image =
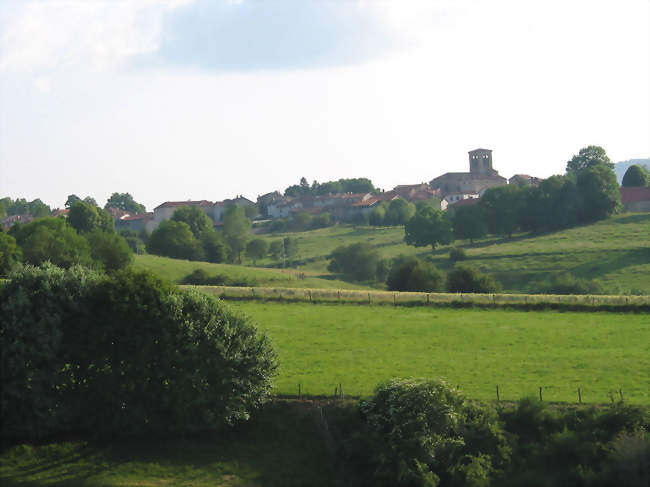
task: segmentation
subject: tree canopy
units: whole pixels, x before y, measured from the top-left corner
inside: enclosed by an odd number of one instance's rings
[[[150,253],[174,258],[192,260],[204,260],[204,252],[200,242],[195,237],[187,223],[170,220],[165,220],[152,233],[149,238],[147,244],[147,249]]]
[[[425,206],[417,210],[415,214],[405,225],[405,240],[408,245],[413,245],[416,247],[431,246],[433,251],[438,244],[447,244],[453,241],[453,235],[451,219],[448,213],[444,213],[440,210],[435,209],[429,206]]]
[[[68,215],[68,223],[80,233],[89,232],[95,229],[100,229],[106,231],[113,231],[114,227],[114,222],[112,216],[106,211],[96,206],[84,201],[79,200],[71,205]]]
[[[599,146],[593,145],[580,149],[578,154],[573,156],[567,163],[566,170],[567,174],[576,174],[585,169],[598,165],[603,165],[613,171],[614,169],[614,164],[607,155],[605,149]]]
[[[114,192],[108,199],[104,207],[106,209],[111,207],[119,209],[130,213],[137,214],[146,213],[146,209],[145,206],[139,203],[134,200],[131,194],[127,193],[120,193]]]
[[[642,187],[648,185],[648,174],[644,168],[638,165],[631,165],[627,170],[624,175],[622,181],[622,187]]]
[[[184,222],[188,224],[195,238],[200,239],[203,232],[204,232],[213,228],[213,223],[206,213],[197,206],[182,206],[176,209],[171,219],[178,222]]]

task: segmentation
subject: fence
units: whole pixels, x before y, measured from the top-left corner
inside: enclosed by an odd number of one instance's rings
[[[443,305],[466,306],[497,307],[541,308],[545,307],[574,309],[591,308],[602,309],[650,311],[650,296],[592,295],[490,294],[469,294],[373,291],[290,288],[244,287],[218,286],[192,286],[206,293],[226,299],[251,299],[304,302],[394,305]]]

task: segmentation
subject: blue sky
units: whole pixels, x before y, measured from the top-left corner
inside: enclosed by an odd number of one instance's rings
[[[102,203],[113,191],[129,192],[150,209],[166,200],[195,199],[221,200],[240,193],[254,199],[257,195],[293,184],[302,176],[321,181],[343,177],[369,177],[381,187],[427,181],[446,171],[465,171],[468,151],[483,146],[494,150],[494,166],[506,177],[522,172],[543,177],[563,172],[567,160],[584,145],[601,144],[615,161],[650,155],[650,72],[649,6],[646,0],[599,1],[431,0],[270,0],[86,0],[0,1],[0,196],[39,198],[54,206],[62,206],[68,194],[91,195]]]

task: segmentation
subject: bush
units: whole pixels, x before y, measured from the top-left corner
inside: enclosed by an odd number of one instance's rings
[[[448,274],[447,281],[447,291],[451,293],[490,293],[499,292],[501,288],[500,284],[491,276],[480,272],[470,267],[457,265],[453,271]]]
[[[444,274],[435,267],[432,263],[422,261],[415,257],[401,258],[394,259],[394,261],[387,279],[387,283],[388,289],[393,291],[434,292],[441,292],[444,288]]]
[[[195,269],[194,271],[184,277],[180,282],[180,284],[189,285],[224,286],[233,286],[250,287],[257,286],[258,282],[255,278],[233,277],[221,274],[210,275],[203,269]]]
[[[454,247],[450,249],[449,255],[449,259],[454,262],[464,260],[468,257],[467,256],[466,251],[462,248],[458,247]]]
[[[178,259],[197,260],[203,260],[205,255],[200,241],[195,238],[188,224],[184,222],[179,222],[172,220],[165,220],[151,234],[147,243],[147,251],[152,254],[164,256]]]
[[[106,278],[77,267],[67,271],[48,266],[41,269],[26,267],[11,275],[9,283],[0,289],[0,304],[3,318],[0,339],[2,350],[2,396],[0,401],[3,435],[16,438],[41,438],[51,433],[73,431],[92,434],[183,433],[211,429],[245,419],[270,391],[270,380],[277,367],[276,357],[266,336],[259,335],[246,316],[233,312],[220,301],[197,292],[184,292],[152,275],[126,269]]]
[[[569,273],[559,275],[538,283],[531,285],[529,293],[550,294],[559,294],[564,295],[573,294],[577,295],[590,294],[604,294],[603,286],[598,281],[585,279],[576,278]]]
[[[377,269],[380,259],[378,252],[371,246],[365,243],[358,243],[345,246],[341,246],[336,248],[329,257],[330,261],[328,268],[329,271],[342,274],[345,279],[357,281],[362,281],[375,280],[377,276]]]

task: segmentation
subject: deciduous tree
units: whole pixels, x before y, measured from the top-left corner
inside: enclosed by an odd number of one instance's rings
[[[416,213],[405,225],[405,240],[408,245],[413,245],[417,247],[427,246],[431,246],[433,251],[438,244],[447,244],[453,241],[453,236],[452,225],[448,214],[428,206],[420,208]]]

